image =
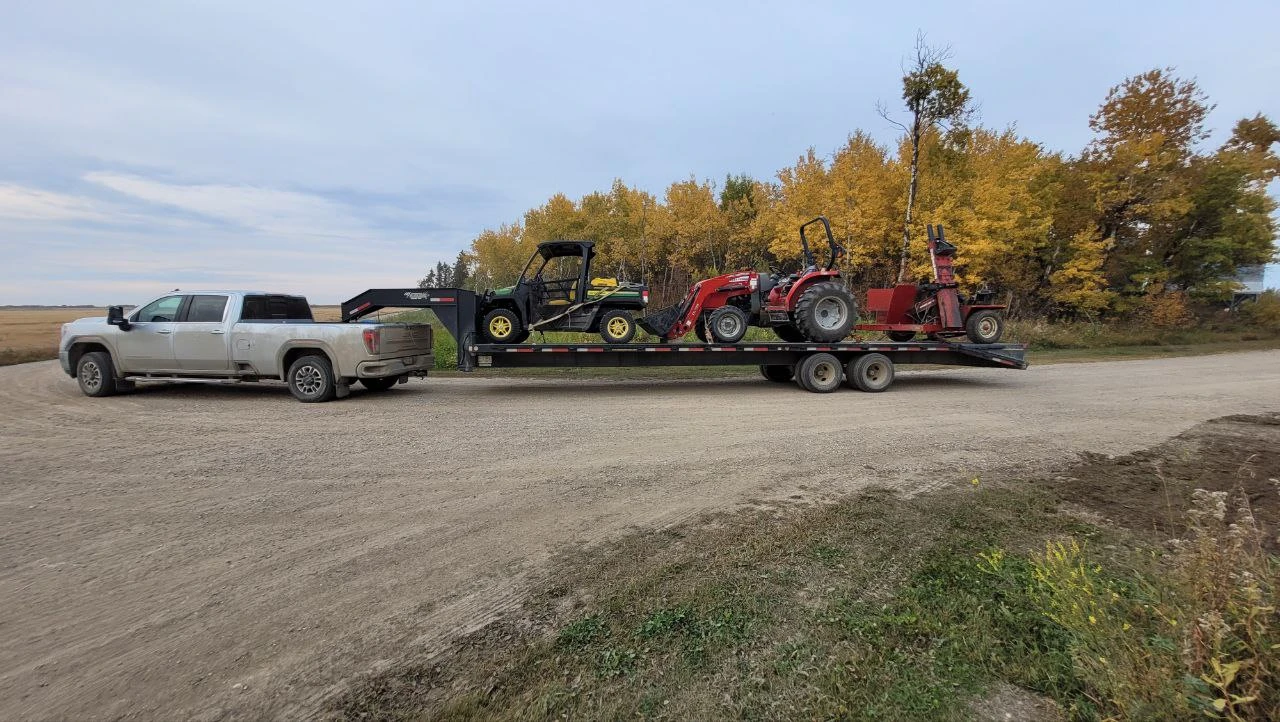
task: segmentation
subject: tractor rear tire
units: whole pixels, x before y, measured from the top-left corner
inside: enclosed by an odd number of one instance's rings
[[[762,376],[767,380],[778,383],[784,383],[792,381],[795,376],[795,371],[794,367],[785,365],[777,365],[763,364],[759,366]]]
[[[481,334],[489,343],[501,344],[518,343],[517,339],[522,333],[527,339],[527,330],[518,315],[509,308],[497,308],[488,312],[482,321]]]
[[[627,311],[619,309],[612,309],[602,315],[599,325],[599,333],[605,342],[611,344],[625,344],[631,341],[636,332],[636,324]]]
[[[783,341],[789,343],[800,343],[806,341],[805,337],[801,333],[797,328],[789,324],[774,327],[773,329],[776,335]]]
[[[828,393],[838,389],[842,381],[842,366],[836,357],[828,353],[816,353],[805,357],[796,367],[796,382],[805,390],[817,393]]]
[[[797,302],[793,315],[796,327],[807,340],[813,342],[837,342],[843,340],[851,331],[857,318],[856,302],[853,296],[843,284],[838,282],[821,282],[814,285],[804,291]]]
[[[1004,327],[1004,321],[1002,315],[998,312],[989,308],[971,313],[965,323],[966,334],[971,342],[978,344],[993,344],[998,342],[1003,335]]]
[[[735,344],[744,337],[748,329],[748,321],[747,314],[735,306],[724,306],[710,313],[708,321],[711,336],[718,342],[728,344]]]
[[[887,331],[886,335],[891,341],[898,342],[908,342],[914,339],[916,333],[913,331]]]
[[[848,362],[846,370],[846,377],[849,385],[858,390],[866,392],[882,392],[892,384],[895,374],[894,366],[891,360],[882,354],[875,353],[856,356]]]

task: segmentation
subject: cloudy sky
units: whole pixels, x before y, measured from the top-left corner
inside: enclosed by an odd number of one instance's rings
[[[249,287],[305,293],[318,302],[335,303],[369,286],[410,285],[437,260],[451,258],[482,228],[510,221],[559,190],[573,197],[608,186],[615,177],[659,193],[671,180],[744,172],[767,178],[811,146],[829,153],[856,127],[892,141],[895,131],[873,112],[877,101],[897,102],[901,62],[918,28],[954,50],[953,63],[980,102],[983,123],[1016,128],[1049,147],[1076,151],[1090,139],[1086,119],[1111,86],[1127,75],[1165,64],[1196,78],[1218,107],[1209,120],[1219,143],[1237,118],[1259,112],[1280,119],[1280,52],[1274,42],[1280,3],[1068,3],[1032,11],[1033,3],[585,2],[170,2],[73,2],[6,0],[0,14],[0,304],[135,302],[175,287]]]

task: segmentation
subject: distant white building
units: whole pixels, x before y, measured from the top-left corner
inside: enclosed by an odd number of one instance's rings
[[[1233,308],[1246,301],[1255,301],[1265,289],[1264,277],[1266,269],[1264,265],[1238,267],[1236,281],[1242,286],[1233,293],[1232,304]]]

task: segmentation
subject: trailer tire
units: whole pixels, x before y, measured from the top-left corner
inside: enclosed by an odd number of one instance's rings
[[[331,364],[325,356],[317,354],[309,354],[300,357],[293,362],[288,369],[287,382],[289,390],[296,399],[304,403],[317,403],[331,401],[336,396],[336,383]]]
[[[891,341],[898,342],[908,342],[914,339],[916,332],[912,331],[887,331],[886,335]]]
[[[1003,317],[999,312],[989,309],[984,309],[971,313],[965,324],[966,334],[971,342],[979,344],[990,344],[997,343],[1003,335],[1004,325]]]
[[[828,353],[816,353],[805,357],[796,367],[796,381],[805,390],[817,393],[828,393],[838,389],[842,381],[842,366],[836,357]]]
[[[796,304],[793,316],[796,327],[806,340],[814,342],[837,342],[848,336],[858,318],[855,298],[842,283],[829,281],[814,284],[802,293]]]
[[[788,324],[776,326],[773,329],[778,338],[787,343],[800,343],[806,341],[804,336],[795,326]]]
[[[793,366],[781,365],[761,364],[759,369],[763,377],[771,382],[784,383],[792,381],[795,376],[795,370]]]
[[[522,335],[527,339],[527,331],[516,312],[508,308],[497,308],[488,312],[484,317],[482,322],[481,333],[488,342],[501,344],[510,343],[519,343],[516,339]]]
[[[846,377],[850,386],[858,390],[866,392],[880,392],[885,390],[892,384],[895,374],[894,366],[891,360],[882,354],[872,353],[854,357],[847,363]]]
[[[720,343],[733,344],[741,340],[745,335],[748,329],[748,321],[747,314],[737,307],[731,306],[724,306],[712,312],[709,317],[708,324],[711,336]]]
[[[79,387],[83,394],[90,397],[103,397],[115,394],[117,390],[117,382],[110,354],[104,351],[94,351],[83,354],[77,362],[76,377]]]
[[[372,392],[383,392],[389,390],[398,383],[400,377],[395,376],[374,378],[363,378],[358,381],[368,390]]]
[[[634,337],[636,330],[636,324],[627,311],[618,309],[613,309],[604,313],[599,322],[599,332],[604,341],[611,344],[626,344]]]

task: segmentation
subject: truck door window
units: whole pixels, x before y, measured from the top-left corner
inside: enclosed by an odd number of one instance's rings
[[[173,322],[176,316],[183,299],[182,295],[175,295],[162,298],[152,302],[141,309],[136,313],[133,320],[137,322]]]
[[[292,320],[313,321],[311,310],[304,297],[294,296],[272,295],[251,295],[245,297],[241,317],[242,321],[269,321]]]
[[[193,295],[188,308],[186,322],[222,322],[228,296],[217,295]]]

